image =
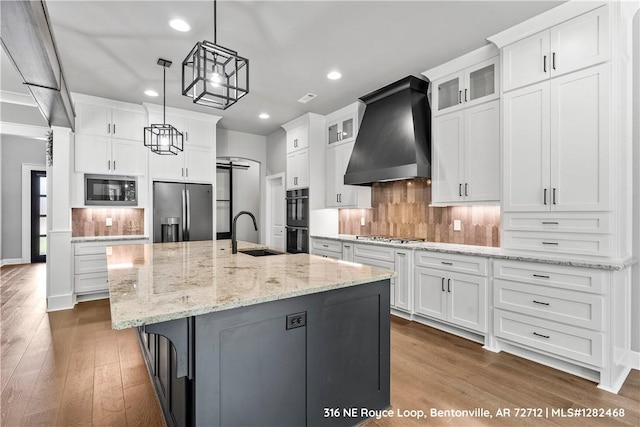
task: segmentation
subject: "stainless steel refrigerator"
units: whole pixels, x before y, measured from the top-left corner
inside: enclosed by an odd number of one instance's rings
[[[186,241],[213,240],[213,207],[212,184],[202,184],[159,182],[153,182],[153,189],[153,239],[155,243],[170,241]]]

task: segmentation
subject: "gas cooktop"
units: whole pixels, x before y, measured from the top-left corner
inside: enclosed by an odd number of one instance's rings
[[[404,244],[415,243],[424,241],[424,239],[414,238],[399,237],[383,236],[377,236],[357,235],[356,238],[357,240],[372,241],[384,242],[389,243]]]

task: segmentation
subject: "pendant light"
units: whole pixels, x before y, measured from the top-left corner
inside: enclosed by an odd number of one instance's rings
[[[206,41],[198,42],[189,53],[182,64],[182,94],[189,97],[197,104],[224,110],[234,104],[241,98],[249,93],[249,60],[239,56],[237,52],[217,44],[217,0],[214,0],[214,24],[213,43]]]
[[[157,64],[163,67],[163,124],[152,124],[144,129],[144,145],[150,148],[152,152],[161,155],[176,155],[183,150],[183,134],[171,125],[166,123],[166,69],[170,67],[172,62],[159,57]]]

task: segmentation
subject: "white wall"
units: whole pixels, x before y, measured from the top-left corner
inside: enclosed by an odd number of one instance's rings
[[[267,176],[280,173],[286,173],[286,132],[281,127],[279,130],[267,136],[266,144],[267,148]]]
[[[1,206],[2,211],[1,216],[2,237],[1,244],[0,260],[16,260],[22,258],[22,215],[29,215],[29,212],[22,213],[22,163],[45,165],[45,141],[11,135],[0,135],[0,171],[2,175],[0,188],[2,201]]]
[[[259,163],[259,182],[260,208],[258,212],[252,212],[256,217],[259,229],[259,236],[260,243],[266,242],[266,232],[265,215],[261,214],[266,211],[266,198],[265,200],[266,186],[267,144],[267,137],[259,135],[252,134],[229,130],[217,128],[216,157],[234,157],[252,160]]]

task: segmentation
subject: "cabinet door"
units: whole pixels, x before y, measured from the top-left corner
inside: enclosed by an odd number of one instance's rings
[[[549,182],[550,178],[549,165],[550,148],[549,99],[550,86],[548,81],[510,92],[503,95],[504,119],[504,180],[503,205],[504,211],[510,212],[525,211],[540,211],[549,210],[550,197],[549,192]]]
[[[302,126],[291,130],[287,132],[286,141],[286,146],[287,154],[298,150],[303,149],[308,147],[308,126]]]
[[[214,147],[214,125],[209,122],[198,120],[185,119],[184,138],[185,142],[191,145],[196,145],[208,147]],[[181,131],[183,130],[179,129],[177,130]]]
[[[433,169],[432,178],[432,198],[434,203],[460,201],[462,193],[460,170],[464,162],[461,151],[462,143],[464,136],[464,111],[452,113],[437,117],[433,119],[432,165]]]
[[[339,124],[337,121],[332,123],[328,124],[327,129],[327,141],[329,145],[335,144],[335,143],[339,141]]]
[[[308,148],[297,153],[298,171],[298,179],[297,186],[301,188],[309,187],[309,153]]]
[[[326,207],[339,207],[339,201],[338,196],[340,189],[340,182],[341,158],[339,149],[342,147],[334,146],[327,149],[326,156],[327,161],[326,166],[326,199],[325,201]]]
[[[337,173],[335,177],[337,185],[336,185],[339,195],[339,206],[356,206],[357,202],[357,197],[356,188],[353,186],[344,184],[344,176],[346,172],[353,149],[355,143],[353,141],[352,143],[346,144],[336,148],[337,154],[336,162],[338,166]]]
[[[103,137],[80,134],[76,134],[74,145],[74,164],[76,172],[95,173],[101,173],[103,174],[110,173],[112,168],[111,157],[111,139],[107,137]]]
[[[126,110],[112,109],[111,132],[111,136],[121,139],[127,139],[142,142],[144,138],[144,126],[146,126],[146,115],[142,112],[137,112]]]
[[[214,155],[212,149],[203,147],[193,146],[186,146],[184,153],[185,157],[185,178],[190,181],[207,182],[213,182],[214,180],[216,168]]]
[[[434,113],[446,112],[449,109],[457,107],[462,104],[462,94],[464,74],[462,71],[454,75],[446,77],[440,80],[437,80],[433,83],[435,88],[432,95],[433,101],[433,109]]]
[[[559,211],[600,211],[609,209],[609,146],[609,65],[605,64],[556,78],[551,80],[551,209]]]
[[[112,172],[119,174],[126,174],[146,176],[147,174],[148,156],[149,150],[139,141],[112,139]]]
[[[421,267],[415,267],[414,298],[414,312],[423,315],[443,320],[447,320],[446,309],[446,280],[441,273],[436,270],[429,269]]]
[[[352,141],[355,137],[356,133],[356,120],[354,116],[350,116],[350,117],[342,119],[340,122],[340,130],[339,128],[340,136],[340,141],[344,143]]]
[[[577,17],[554,27],[550,31],[551,61],[551,76],[556,76],[607,61],[610,55],[608,6],[604,6],[593,11]]]
[[[464,153],[465,165],[463,193],[466,201],[498,201],[500,197],[500,136],[499,125],[500,121],[499,100],[479,105],[465,110]]]
[[[504,92],[541,81],[548,78],[550,69],[549,46],[549,31],[547,30],[529,37],[504,47],[502,51],[503,69],[503,88]]]
[[[397,274],[395,278],[395,299],[394,306],[399,309],[406,311],[410,311],[411,308],[409,295],[410,285],[410,259],[411,251],[397,249],[395,253],[395,270]]]
[[[482,333],[486,332],[486,292],[487,278],[455,273],[448,273],[445,286],[448,299],[448,312],[447,321]]]
[[[149,154],[149,161],[151,173],[151,177],[154,179],[183,180],[185,177],[184,160],[185,152],[180,152],[176,155],[160,155],[153,153]]]
[[[109,136],[111,132],[111,109],[104,107],[78,103],[76,106],[76,111],[77,115],[76,120],[76,133],[81,134],[103,136]],[[142,130],[140,130],[140,134],[142,134]]]
[[[470,106],[476,104],[488,101],[493,98],[497,98],[499,93],[499,56],[480,63],[466,69],[464,74],[465,80],[465,85],[462,98],[466,106]]]
[[[354,249],[353,244],[349,243],[343,242],[342,251],[342,260],[350,262],[353,262],[354,258]]]

